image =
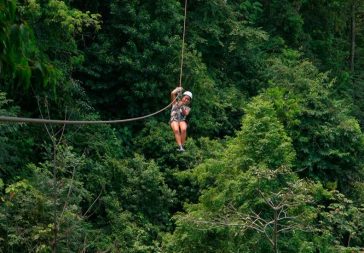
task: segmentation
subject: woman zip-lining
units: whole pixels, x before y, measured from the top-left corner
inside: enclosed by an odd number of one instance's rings
[[[192,93],[189,91],[185,91],[182,95],[181,99],[181,94],[183,89],[181,86],[182,82],[183,70],[184,50],[185,42],[186,24],[187,10],[187,0],[185,0],[184,13],[183,33],[182,40],[180,70],[179,87],[175,88],[171,93],[172,105],[170,121],[170,125],[173,131],[177,145],[178,145],[177,151],[181,152],[185,151],[184,146],[186,140],[187,134],[187,123],[186,119],[189,114],[191,109],[188,105],[189,105],[192,99]]]
[[[176,87],[171,93],[171,98],[173,103],[170,116],[170,125],[173,131],[177,145],[178,145],[177,151],[181,152],[185,151],[184,146],[185,140],[186,142],[188,124],[186,119],[189,114],[191,109],[189,105],[192,99],[192,94],[190,91],[186,91],[181,95],[183,88],[181,87]]]

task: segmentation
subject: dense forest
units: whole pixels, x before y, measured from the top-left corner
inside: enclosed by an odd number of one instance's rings
[[[170,108],[147,119],[118,124],[75,125],[37,124],[0,122],[0,252],[81,252],[168,253],[236,253],[303,252],[307,253],[364,252],[364,0],[189,0],[185,16],[185,0],[0,0],[0,116],[89,121],[133,118],[156,112],[170,103],[172,90],[179,85],[193,93],[185,152],[176,152],[176,143],[169,122]],[[184,49],[182,82],[179,83],[182,47]],[[184,21],[186,21],[185,40],[183,44]]]

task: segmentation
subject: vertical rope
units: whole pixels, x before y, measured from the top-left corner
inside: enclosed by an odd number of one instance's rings
[[[185,0],[184,17],[183,31],[182,44],[181,54],[180,71],[179,85],[181,88],[182,84],[183,69],[184,53],[185,40],[186,26],[187,8],[187,0]]]

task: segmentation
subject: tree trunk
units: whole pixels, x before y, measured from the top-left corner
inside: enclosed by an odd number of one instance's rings
[[[273,240],[273,244],[274,252],[277,253],[278,253],[277,236],[278,238],[278,210],[274,209],[274,223]]]
[[[57,148],[56,141],[52,139],[53,143],[53,183],[54,193],[53,191],[54,212],[53,216],[54,214],[53,220],[54,218],[53,238],[52,249],[52,253],[56,253],[57,252],[58,238],[58,231],[57,212],[57,203],[58,193],[57,184],[57,168],[58,164],[57,159]]]

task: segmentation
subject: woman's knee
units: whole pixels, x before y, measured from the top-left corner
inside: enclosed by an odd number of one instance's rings
[[[179,135],[182,133],[177,129],[173,129],[174,136],[175,135]]]
[[[187,124],[185,122],[181,122],[179,126],[181,133],[185,133],[187,130]]]
[[[179,134],[180,133],[179,126],[177,122],[172,122],[170,125],[174,133],[175,134]]]

